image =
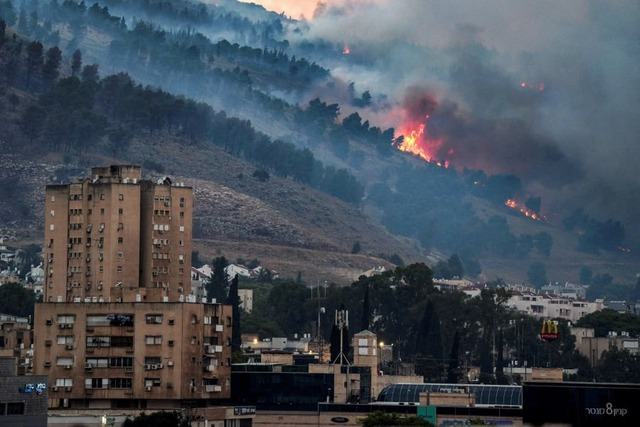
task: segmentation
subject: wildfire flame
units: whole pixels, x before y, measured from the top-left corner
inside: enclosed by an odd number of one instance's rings
[[[545,222],[546,218],[516,201],[517,200],[511,199],[507,199],[504,204],[509,208],[515,210],[519,212],[524,216],[533,220],[538,221]]]
[[[399,132],[403,137],[403,141],[398,147],[399,150],[415,155],[430,163],[440,167],[448,168],[450,164],[448,160],[437,160],[436,156],[442,144],[442,140],[429,137],[427,132],[426,121],[430,118],[427,115],[425,123],[415,124],[408,124]],[[453,154],[452,149],[448,154]]]

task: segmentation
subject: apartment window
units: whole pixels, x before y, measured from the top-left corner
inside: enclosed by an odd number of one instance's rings
[[[180,226],[179,229],[180,232],[184,232],[184,226]]]
[[[55,386],[60,387],[72,387],[73,385],[73,380],[70,378],[57,378],[55,382]]]
[[[99,198],[101,199],[99,200],[104,200],[105,198],[105,197],[104,193],[100,193]]]
[[[25,403],[23,402],[9,402],[7,403],[6,404],[6,415],[24,415],[25,413]],[[4,415],[1,412],[0,415]]]
[[[103,266],[101,264],[99,267],[99,271],[101,274],[104,270]],[[99,260],[102,261],[102,259]]]
[[[183,240],[179,240],[179,246],[184,246],[184,241]]]
[[[109,366],[109,359],[107,358],[87,358],[86,361],[86,365],[87,367],[98,368],[108,368]]]
[[[88,389],[107,389],[109,386],[109,379],[107,378],[89,378],[85,379],[85,388]]]
[[[133,337],[129,336],[112,336],[111,339],[111,347],[133,347]]]
[[[73,325],[75,322],[75,315],[58,315],[57,319],[57,323],[60,324],[69,324]]]
[[[123,208],[119,208],[118,211],[119,215],[123,215]]]
[[[145,318],[147,324],[162,324],[163,320],[163,315],[161,314],[147,314]]]
[[[145,387],[150,387],[159,386],[161,385],[161,381],[160,378],[145,378]]]
[[[92,194],[88,194],[87,199],[89,201],[93,200],[92,199]]]
[[[87,211],[88,215],[91,215],[92,214],[92,210],[90,207]]]
[[[119,200],[122,201],[124,200],[124,196],[121,192],[119,195]]]
[[[131,389],[132,387],[132,379],[130,378],[110,378],[109,381],[109,387],[113,389]]]
[[[184,212],[181,211],[180,213],[180,217],[183,218],[184,216]]]
[[[144,362],[145,365],[158,365],[162,364],[162,360],[161,357],[145,357]]]
[[[57,344],[62,345],[73,345],[74,343],[74,336],[57,336]]]
[[[57,366],[73,366],[73,357],[58,357],[56,363]]]
[[[103,209],[102,207],[100,210],[101,215],[104,215],[105,211],[104,207]]]
[[[123,244],[123,237],[118,237],[118,238],[117,240],[118,244]]]
[[[184,197],[181,197],[180,200],[180,207],[184,208],[185,201]]]
[[[133,365],[133,358],[131,357],[112,357],[110,360],[110,367],[115,368],[128,367],[132,367]]]
[[[111,337],[107,336],[87,336],[86,339],[86,346],[89,347],[110,347],[111,345]]]
[[[49,227],[50,231],[54,231],[54,224],[50,224]]]
[[[53,194],[50,199],[52,201],[50,202],[55,202],[55,197]]]
[[[145,335],[145,343],[148,345],[161,345],[162,343],[162,336],[151,336],[147,335],[146,337]]]
[[[50,214],[53,218],[55,216],[55,212],[56,211],[52,210],[51,209]]]

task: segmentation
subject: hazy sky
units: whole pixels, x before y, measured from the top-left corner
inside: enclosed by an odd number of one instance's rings
[[[261,4],[269,10],[274,11],[279,13],[284,12],[288,15],[294,18],[299,18],[302,14],[307,18],[311,18],[319,0],[240,0],[244,2]]]

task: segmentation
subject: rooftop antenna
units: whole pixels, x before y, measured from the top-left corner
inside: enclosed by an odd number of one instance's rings
[[[332,364],[345,364],[349,366],[350,362],[344,353],[344,332],[346,328],[348,328],[349,323],[348,316],[348,310],[341,308],[335,312],[335,324],[338,328],[340,333],[340,352]]]

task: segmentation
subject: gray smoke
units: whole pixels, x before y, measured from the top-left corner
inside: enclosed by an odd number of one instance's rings
[[[346,81],[357,81],[360,88],[391,95],[400,106],[408,87],[420,87],[437,102],[430,131],[445,135],[462,165],[520,174],[534,190],[542,192],[554,209],[561,210],[566,206],[580,206],[623,219],[629,227],[640,214],[640,181],[637,177],[637,160],[640,154],[640,1],[618,1],[572,0],[558,1],[492,0],[479,1],[463,0],[354,0],[330,2],[309,24],[309,36],[349,45],[353,53],[341,66],[333,66],[334,73]]]

